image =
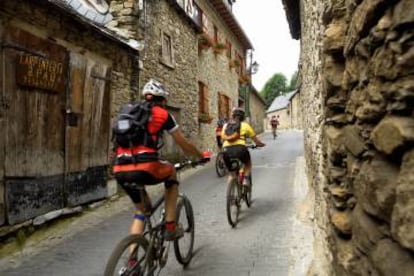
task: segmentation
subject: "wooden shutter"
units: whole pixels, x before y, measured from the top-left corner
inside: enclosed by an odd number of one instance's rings
[[[209,113],[208,106],[208,89],[206,85],[202,82],[199,82],[199,113],[207,114]]]

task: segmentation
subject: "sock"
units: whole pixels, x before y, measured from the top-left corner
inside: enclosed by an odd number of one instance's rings
[[[165,227],[166,231],[174,231],[176,228],[176,223],[174,221],[170,222],[172,221],[167,221]]]

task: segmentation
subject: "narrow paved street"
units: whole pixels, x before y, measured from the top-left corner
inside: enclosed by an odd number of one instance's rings
[[[303,140],[301,131],[283,132],[277,140],[271,140],[269,132],[261,136],[267,145],[265,148],[251,151],[254,165],[253,174],[254,179],[253,204],[250,209],[243,205],[241,215],[241,220],[235,229],[231,228],[227,222],[225,210],[225,179],[217,177],[212,164],[189,176],[180,188],[191,199],[195,213],[196,227],[195,255],[189,267],[184,270],[176,261],[172,250],[166,266],[160,275],[305,275],[297,272],[297,268],[292,268],[296,255],[292,249],[303,245],[295,244],[295,222],[297,199],[297,192],[294,185],[296,160],[303,155]],[[16,267],[0,272],[1,275],[82,275],[89,276],[102,274],[107,258],[117,242],[127,233],[131,217],[131,208],[124,208],[117,214],[101,218],[102,222],[84,226],[84,229],[35,255],[21,255]],[[98,208],[97,212],[104,212]]]

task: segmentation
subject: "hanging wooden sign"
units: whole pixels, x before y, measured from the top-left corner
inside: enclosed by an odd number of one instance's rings
[[[65,88],[67,66],[65,61],[54,60],[34,55],[26,54],[21,54],[16,57],[16,83],[20,86],[25,87],[42,89],[54,92],[63,92]]]

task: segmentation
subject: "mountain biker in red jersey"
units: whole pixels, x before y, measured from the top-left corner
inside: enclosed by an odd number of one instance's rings
[[[154,104],[151,111],[151,119],[147,125],[147,129],[153,140],[150,144],[158,146],[139,145],[128,148],[116,147],[115,163],[113,170],[116,179],[120,186],[124,189],[136,206],[136,210],[130,230],[130,234],[139,234],[143,233],[144,227],[144,207],[140,196],[140,192],[134,183],[149,185],[157,184],[161,182],[165,182],[165,195],[166,217],[165,236],[166,240],[173,240],[183,236],[183,229],[176,226],[176,205],[178,194],[178,182],[176,176],[176,172],[174,166],[167,161],[160,158],[158,151],[162,132],[165,131],[169,133],[186,154],[191,155],[206,162],[209,161],[209,153],[202,153],[191,143],[185,138],[174,118],[165,108],[168,93],[162,84],[154,80],[150,80],[144,87],[142,92],[145,101],[150,101]],[[120,161],[126,156],[133,156],[134,162],[130,162]]]

